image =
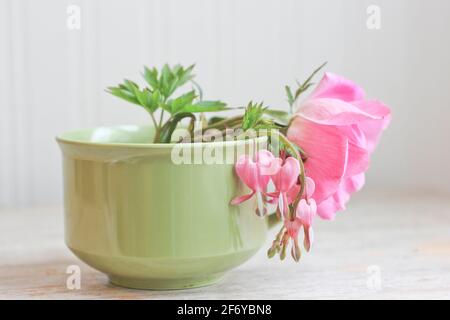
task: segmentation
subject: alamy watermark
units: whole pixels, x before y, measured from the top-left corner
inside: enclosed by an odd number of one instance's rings
[[[366,283],[368,289],[375,292],[383,290],[382,289],[382,281],[381,268],[377,265],[371,265],[367,267],[366,272],[368,276]]]
[[[254,130],[250,129],[245,131],[241,129],[228,129],[224,131],[220,131],[216,129],[210,129],[204,132],[198,131],[193,132],[186,129],[178,129],[173,132],[172,139],[178,142],[173,145],[171,152],[171,160],[176,165],[188,165],[205,164],[209,165],[218,164],[235,164],[236,160],[242,155],[255,156],[258,151],[270,149],[273,153],[278,154],[280,143],[277,137],[278,130],[267,130],[269,129]]]
[[[81,28],[81,8],[77,5],[69,5],[66,10],[67,16],[66,21],[66,25],[69,30],[80,30]]]
[[[66,288],[69,290],[77,290],[81,289],[81,270],[79,266],[77,265],[69,265],[66,270],[66,273],[70,275],[66,278]]]
[[[381,29],[381,8],[377,5],[370,5],[369,7],[368,5],[366,12],[368,16],[366,22],[366,27],[370,30],[377,30]]]

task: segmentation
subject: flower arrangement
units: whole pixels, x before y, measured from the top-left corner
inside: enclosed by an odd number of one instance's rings
[[[238,195],[230,201],[230,205],[238,205],[254,197],[257,203],[256,214],[260,216],[268,215],[268,203],[276,207],[274,215],[283,223],[267,253],[270,258],[277,254],[283,260],[290,244],[293,260],[299,261],[301,254],[298,238],[301,228],[304,234],[303,247],[309,252],[313,243],[313,221],[316,216],[328,220],[333,219],[338,211],[343,211],[352,193],[361,189],[365,181],[365,172],[368,168],[371,154],[374,150],[384,129],[388,126],[391,116],[389,108],[379,101],[366,99],[363,90],[351,81],[331,73],[325,73],[322,79],[306,99],[301,99],[302,94],[314,85],[312,79],[325,65],[318,67],[304,82],[298,82],[295,91],[289,86],[285,86],[289,111],[271,109],[262,103],[249,102],[246,107],[231,107],[219,100],[204,100],[201,88],[194,80],[193,65],[187,68],[177,65],[173,67],[166,65],[160,70],[144,68],[143,76],[148,86],[141,88],[134,81],[126,80],[117,86],[108,88],[109,93],[142,107],[149,113],[155,129],[154,143],[174,143],[198,142],[198,132],[214,131],[216,135],[231,135],[237,139],[250,131],[255,132],[257,136],[266,135],[270,141],[268,150],[260,150],[254,156],[242,155],[235,162],[235,171],[240,180],[252,191],[248,194]],[[183,139],[174,140],[173,133],[183,120],[188,118],[187,133]],[[207,118],[206,113],[237,109],[241,114],[228,117],[214,116]],[[192,89],[175,97],[176,91],[188,83],[192,84]]]

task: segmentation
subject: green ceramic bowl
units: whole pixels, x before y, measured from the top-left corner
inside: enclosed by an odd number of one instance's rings
[[[113,284],[132,288],[151,289],[175,289],[195,287],[213,283],[220,279],[225,272],[243,263],[258,251],[265,240],[268,223],[254,214],[255,203],[251,200],[239,206],[230,206],[229,202],[232,197],[248,192],[235,176],[233,164],[174,164],[171,155],[174,144],[151,144],[152,131],[150,127],[138,126],[118,126],[72,131],[57,137],[63,156],[65,219],[65,240],[68,247],[84,262],[107,275]],[[263,142],[265,138],[251,140],[214,143],[214,147],[220,146],[227,152],[251,152],[250,147]],[[201,152],[212,143],[183,144],[182,148]]]

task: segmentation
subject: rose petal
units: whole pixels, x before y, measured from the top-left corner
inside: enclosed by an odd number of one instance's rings
[[[317,209],[317,213],[322,219],[327,220],[331,220],[335,218],[335,216],[336,212],[340,210],[339,204],[334,200],[333,196],[330,196],[330,197],[323,201],[318,204]]]
[[[358,191],[364,186],[365,180],[365,175],[366,174],[362,173],[361,174],[355,175],[344,179],[345,189],[350,194]]]
[[[390,110],[387,106],[382,103],[378,101],[358,101],[354,102],[355,106],[356,106],[365,112],[370,113],[380,118],[377,120],[369,119],[358,123],[358,127],[362,130],[367,140],[367,147],[369,152],[372,153],[376,147],[380,138],[382,131],[387,128],[391,120],[391,114]]]
[[[325,97],[331,98],[338,99],[349,102],[356,100],[360,100],[364,99],[365,94],[363,89],[350,80],[337,75],[332,73],[325,73],[323,77],[315,89],[312,93],[310,99]]]
[[[319,99],[310,99],[301,104],[296,113],[304,118],[316,123],[326,125],[331,125],[342,126],[356,124],[366,120],[380,120],[384,117],[365,112],[360,108],[342,100],[327,98],[321,98]]]
[[[347,165],[345,173],[345,177],[348,177],[362,173],[368,170],[370,159],[368,150],[360,147],[352,143],[348,143],[348,154]]]
[[[336,212],[345,210],[346,205],[350,199],[350,195],[355,192],[360,190],[364,184],[365,180],[365,175],[363,173],[351,177],[345,178],[342,182],[335,194],[334,194],[319,204],[317,208],[317,213],[322,219],[329,220],[335,217]]]
[[[326,199],[336,192],[345,172],[347,159],[348,145],[346,137],[339,133],[336,127],[320,125],[297,116],[292,121],[287,133],[289,139],[304,149],[308,157],[305,163],[305,169],[309,177],[315,181],[315,188],[314,197],[317,203],[319,203]]]
[[[314,193],[315,189],[315,184],[314,180],[309,177],[306,177],[305,180],[306,188],[306,192],[307,198],[311,198]]]

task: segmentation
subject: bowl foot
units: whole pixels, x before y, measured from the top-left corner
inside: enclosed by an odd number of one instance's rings
[[[117,286],[135,289],[152,290],[166,290],[187,289],[201,287],[211,285],[216,283],[222,279],[223,274],[218,274],[195,278],[181,279],[144,279],[128,278],[119,276],[109,275],[109,280],[112,284]]]

